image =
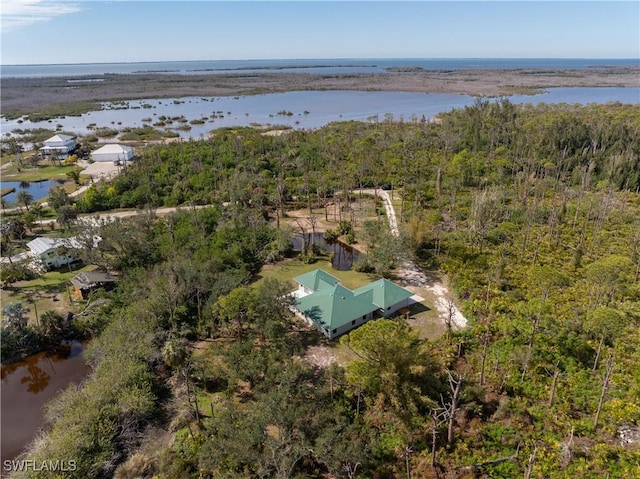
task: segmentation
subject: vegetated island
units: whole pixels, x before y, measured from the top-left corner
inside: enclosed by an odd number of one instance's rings
[[[231,73],[186,75],[169,73],[121,74],[107,74],[100,77],[103,81],[97,82],[94,74],[89,82],[83,82],[83,76],[29,78],[3,78],[0,96],[4,118],[14,118],[61,105],[76,105],[77,114],[96,109],[101,101],[197,96],[232,96],[312,90],[402,91],[409,92],[466,94],[486,97],[537,93],[546,88],[561,87],[640,87],[640,67],[606,67],[589,69],[482,69],[436,70],[390,69],[381,73],[322,74],[302,72],[290,73],[269,71],[246,73]]]

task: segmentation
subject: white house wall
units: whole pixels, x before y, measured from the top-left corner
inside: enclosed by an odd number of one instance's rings
[[[406,299],[406,300],[401,301],[395,305],[392,306],[383,312],[380,310],[382,312],[382,316],[384,317],[388,317],[394,314],[399,310],[405,307],[408,307],[410,303],[410,299]]]

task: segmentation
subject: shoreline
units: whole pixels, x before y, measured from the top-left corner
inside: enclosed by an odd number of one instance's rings
[[[447,93],[486,97],[495,97],[516,94],[533,94],[547,88],[568,87],[640,87],[640,67],[631,66],[587,69],[479,69],[396,71],[380,73],[326,74],[314,73],[287,73],[268,71],[249,74],[236,73],[189,75],[152,73],[138,74],[106,74],[99,77],[102,81],[79,81],[94,76],[74,76],[23,78],[13,77],[3,78],[0,96],[3,117],[19,114],[24,115],[55,106],[86,102],[107,102],[153,98],[179,98],[193,96],[209,97],[222,96],[238,96],[299,91],[347,90],[352,91],[394,91],[420,93]]]

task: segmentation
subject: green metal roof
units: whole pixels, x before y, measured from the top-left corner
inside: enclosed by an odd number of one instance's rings
[[[339,283],[339,279],[321,269],[317,269],[294,278],[294,280],[312,291],[319,291],[325,289],[331,288]]]
[[[367,299],[366,295],[357,296],[350,290],[336,283],[332,288],[326,288],[296,300],[296,307],[315,322],[330,330],[337,328],[349,323],[353,320],[366,315],[379,308]]]
[[[380,308],[385,309],[394,305],[413,296],[413,293],[401,287],[386,279],[381,279],[354,290],[354,294],[357,296],[366,294],[371,301]]]

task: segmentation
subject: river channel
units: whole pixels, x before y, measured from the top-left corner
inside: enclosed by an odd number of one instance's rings
[[[33,355],[22,361],[3,366],[1,370],[1,387],[0,404],[2,424],[1,433],[1,453],[2,461],[13,459],[20,455],[37,436],[44,424],[44,405],[58,393],[73,383],[77,384],[83,381],[90,371],[83,358],[84,345],[77,341],[64,343],[56,352],[44,352]]]

